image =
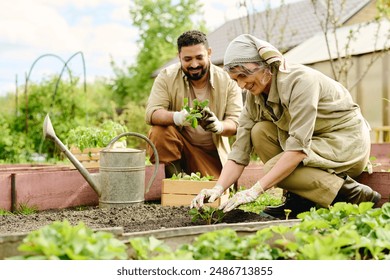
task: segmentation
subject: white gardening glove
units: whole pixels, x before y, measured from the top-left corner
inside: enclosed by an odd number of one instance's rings
[[[260,194],[264,192],[263,188],[262,187],[259,182],[255,182],[257,183],[254,185],[249,189],[242,191],[238,192],[230,199],[221,205],[220,205],[219,209],[224,211],[222,212],[228,212],[240,205],[243,204],[255,201]]]
[[[208,198],[207,202],[208,201],[209,203],[213,202],[217,199],[223,194],[224,190],[224,189],[221,185],[217,185],[210,189],[202,189],[198,195],[193,199],[191,203],[190,208],[194,208],[194,207],[198,209],[202,207],[203,207],[204,202],[205,198]]]
[[[175,125],[180,126],[187,126],[191,125],[189,121],[186,120],[186,116],[189,114],[187,110],[183,109],[179,112],[174,112],[173,117],[173,118]]]
[[[210,109],[209,107],[205,107],[201,112],[204,117],[203,117],[201,122],[200,123],[200,124],[205,131],[209,131],[217,134],[221,134],[223,131],[224,130],[223,123],[220,121],[218,119],[215,115]]]

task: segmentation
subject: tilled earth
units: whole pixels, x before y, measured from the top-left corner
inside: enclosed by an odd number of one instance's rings
[[[122,227],[125,232],[136,232],[169,228],[184,227],[198,225],[204,225],[203,221],[192,222],[189,213],[189,207],[182,206],[178,207],[169,207],[151,203],[139,203],[127,207],[119,208],[102,209],[98,207],[89,207],[69,209],[61,209],[41,211],[35,214],[27,215],[0,215],[0,234],[23,233],[38,229],[55,221],[60,221],[67,220],[73,225],[83,222],[87,226],[93,229],[101,229],[115,227]],[[245,212],[241,210],[235,209],[225,215],[221,223],[238,223],[275,220],[273,217],[265,215],[259,215],[252,213]]]

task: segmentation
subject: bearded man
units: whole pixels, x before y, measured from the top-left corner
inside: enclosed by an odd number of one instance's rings
[[[182,172],[189,174],[199,172],[203,176],[213,176],[218,179],[223,166],[227,160],[227,155],[230,151],[229,138],[236,134],[239,116],[243,107],[242,96],[242,91],[223,69],[211,63],[211,51],[205,34],[195,29],[184,33],[177,38],[177,45],[179,62],[169,66],[161,71],[155,80],[147,103],[145,121],[151,126],[148,136],[156,148],[160,162],[164,163],[166,176],[168,178],[175,174]],[[184,105],[188,105],[192,109],[195,99],[200,102],[208,100],[208,105],[202,113],[206,118],[196,128],[192,127],[187,117],[188,111],[184,109]],[[155,157],[150,146],[148,150],[151,162],[155,163]],[[184,104],[187,99],[189,104]]]

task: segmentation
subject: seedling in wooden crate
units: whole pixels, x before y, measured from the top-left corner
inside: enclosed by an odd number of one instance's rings
[[[202,113],[203,109],[208,106],[209,102],[209,100],[207,99],[203,101],[200,101],[196,99],[193,100],[193,105],[192,109],[189,105],[188,98],[184,98],[184,106],[183,108],[189,113],[186,118],[187,121],[190,122],[192,127],[195,128],[198,126],[200,120],[205,117]]]
[[[200,172],[195,172],[197,173],[192,172],[190,175],[183,173],[173,174],[173,176],[169,179],[176,180],[184,180],[201,181],[209,181],[213,179],[214,177],[209,175],[203,176],[201,176]]]

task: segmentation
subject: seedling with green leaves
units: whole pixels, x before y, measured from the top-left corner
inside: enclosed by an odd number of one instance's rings
[[[203,176],[198,172],[194,173],[193,171],[190,175],[183,173],[173,174],[171,178],[171,180],[182,180],[201,181],[209,181],[213,179],[214,177],[210,175]]]
[[[184,98],[184,104],[183,108],[189,113],[186,118],[186,120],[190,123],[193,128],[196,128],[198,125],[200,120],[206,116],[202,113],[202,112],[204,108],[208,106],[209,102],[209,100],[207,99],[203,101],[200,101],[196,99],[193,100],[193,105],[192,109],[189,105],[189,103],[188,98]]]
[[[94,231],[88,227],[81,221],[76,226],[71,225],[69,221],[65,220],[61,222],[56,221],[35,231],[30,232],[18,249],[24,255],[16,256],[9,259],[36,260],[115,260],[127,258],[126,245],[120,240],[115,238],[113,234],[109,232],[99,231]]]
[[[225,214],[223,211],[217,208],[212,207],[208,206],[203,206],[201,209],[193,208],[189,210],[189,214],[192,218],[192,222],[196,222],[200,219],[206,222],[207,225],[219,223],[223,218]]]
[[[302,221],[293,225],[275,225],[263,228],[252,234],[240,235],[231,228],[210,231],[202,234],[195,238],[193,242],[179,246],[176,251],[156,249],[147,253],[154,259],[162,260],[166,259],[223,260],[360,260],[389,260],[390,240],[390,203],[383,204],[381,208],[373,208],[373,202],[364,202],[359,205],[339,202],[329,208],[313,209],[309,212],[302,213],[297,216]],[[157,248],[161,248],[165,245],[153,239],[153,244],[158,244]],[[150,243],[145,242],[144,250],[151,249]],[[144,259],[142,255],[137,259]]]

